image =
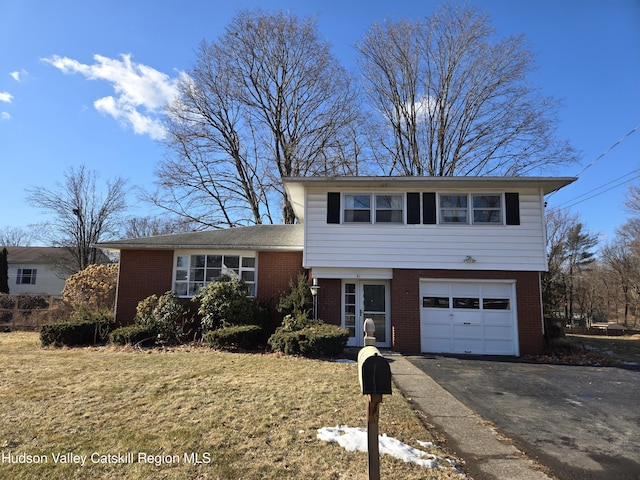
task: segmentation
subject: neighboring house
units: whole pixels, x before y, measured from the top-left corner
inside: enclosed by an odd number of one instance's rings
[[[65,286],[65,282],[69,275],[61,270],[61,265],[73,265],[73,259],[68,249],[56,247],[6,247],[8,254],[8,264],[9,288],[11,294],[44,294],[60,296]]]
[[[122,323],[131,323],[137,302],[148,295],[173,289],[186,298],[227,268],[249,281],[257,298],[275,305],[278,296],[288,291],[288,280],[305,269],[319,283],[318,316],[327,322],[345,326],[352,332],[349,345],[362,346],[364,318],[375,320],[377,345],[408,353],[426,352],[501,355],[522,355],[540,353],[543,348],[543,327],[540,274],[547,269],[544,196],[572,182],[575,178],[523,177],[311,177],[284,179],[285,189],[301,225],[267,225],[103,243],[97,246],[121,250],[116,319]]]

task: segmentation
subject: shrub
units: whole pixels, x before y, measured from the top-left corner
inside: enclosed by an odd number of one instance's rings
[[[147,325],[131,325],[129,326],[121,327],[116,329],[109,334],[109,341],[116,345],[125,345],[129,344],[133,345],[144,344],[154,344],[157,338],[158,333],[155,327]]]
[[[135,324],[150,331],[156,331],[156,341],[162,344],[178,344],[183,342],[185,335],[183,329],[183,325],[185,321],[186,309],[181,303],[176,293],[171,290],[158,297],[154,294],[140,301],[136,309]]]
[[[240,325],[236,326],[224,327],[207,332],[204,336],[205,342],[213,348],[228,350],[255,350],[262,342],[264,333],[262,327],[255,325]]]
[[[111,313],[107,311],[95,312],[83,311],[79,311],[70,319],[66,322],[42,325],[40,329],[40,338],[42,346],[64,346],[99,345],[106,343],[109,332],[113,325]]]
[[[301,315],[294,320],[289,317],[290,323],[284,322],[283,326],[278,328],[274,334],[269,338],[268,343],[272,350],[289,355],[300,355],[312,357],[334,357],[342,353],[349,337],[349,330],[335,325],[326,324],[320,320],[315,321],[309,320],[303,323]],[[303,327],[296,329],[291,329],[292,325],[299,326]]]
[[[241,325],[260,325],[264,318],[264,313],[254,300],[247,296],[248,289],[244,281],[228,276],[224,276],[216,281],[208,284],[193,298],[199,304],[198,313],[202,316],[201,321],[203,333],[217,328]]]
[[[280,297],[277,309],[277,311],[286,315],[291,315],[295,317],[301,315],[308,317],[312,309],[312,297],[307,277],[303,274],[299,274],[297,278],[297,283],[293,284],[293,279],[289,281],[290,292],[288,295]]]
[[[118,270],[118,264],[93,264],[71,276],[66,280],[62,295],[63,299],[77,309],[113,309],[115,302],[115,298]]]

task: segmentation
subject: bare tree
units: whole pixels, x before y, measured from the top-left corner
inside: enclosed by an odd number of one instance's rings
[[[357,46],[366,92],[374,115],[380,119],[376,140],[382,148],[377,159],[390,174],[443,176],[456,175],[523,175],[573,160],[575,155],[568,143],[558,141],[554,136],[558,103],[543,96],[527,82],[527,75],[534,67],[533,57],[522,36],[496,39],[487,16],[478,10],[448,3],[431,17],[416,21],[404,20],[375,23]]]
[[[550,209],[546,214],[546,228],[548,263],[548,271],[542,274],[543,303],[547,314],[557,314],[563,309],[566,320],[573,322],[574,308],[578,303],[582,306],[588,305],[591,311],[587,297],[594,298],[590,291],[590,286],[585,283],[591,275],[585,275],[587,267],[595,261],[595,254],[593,250],[597,244],[598,240],[597,236],[588,232],[578,216],[565,209]],[[576,300],[576,290],[581,294]],[[581,315],[590,313],[580,310]]]
[[[148,217],[130,217],[125,222],[123,235],[127,238],[139,238],[144,237],[188,232],[196,230],[197,226],[192,222],[185,221],[183,217],[168,218]]]
[[[0,246],[10,247],[21,246],[30,246],[33,240],[33,234],[24,228],[16,227],[5,227],[0,230]]]
[[[257,10],[241,12],[234,18],[222,36],[214,43],[203,42],[197,53],[196,65],[181,84],[179,98],[168,109],[169,146],[173,156],[161,165],[157,172],[159,190],[153,197],[154,203],[198,222],[213,227],[266,222],[273,223],[275,206],[281,206],[283,223],[294,223],[295,216],[282,188],[282,177],[324,174],[351,173],[353,159],[344,159],[342,153],[355,139],[351,134],[358,116],[357,97],[349,75],[331,54],[329,45],[319,39],[315,20],[309,18],[301,20],[289,14],[268,14]]]
[[[629,325],[630,310],[633,305],[637,303],[640,298],[640,218],[633,218],[626,223],[616,231],[617,237],[602,249],[602,257],[605,264],[615,275],[618,287],[622,293],[623,305],[623,320],[625,325]]]
[[[42,224],[45,240],[53,246],[67,247],[75,260],[74,270],[79,271],[98,261],[98,254],[93,245],[118,231],[120,216],[126,208],[127,181],[119,177],[107,181],[104,190],[99,189],[97,183],[97,174],[83,165],[77,168],[71,167],[64,173],[64,183],[58,183],[56,191],[40,187],[27,188],[27,202],[50,214],[50,219]]]

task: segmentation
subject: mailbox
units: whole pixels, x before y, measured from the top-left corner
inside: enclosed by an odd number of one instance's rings
[[[378,349],[372,346],[366,346],[361,349],[358,355],[358,365],[359,381],[363,395],[392,394],[391,381],[391,374],[390,367],[386,359],[382,357]]]

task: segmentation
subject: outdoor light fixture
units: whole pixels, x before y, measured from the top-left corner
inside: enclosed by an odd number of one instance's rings
[[[463,262],[468,264],[475,263],[476,261],[472,256],[468,255],[464,258]]]
[[[311,286],[310,287],[311,294],[313,298],[313,312],[314,320],[317,320],[317,296],[319,288],[320,288],[317,283],[317,278],[313,278],[313,282]]]

